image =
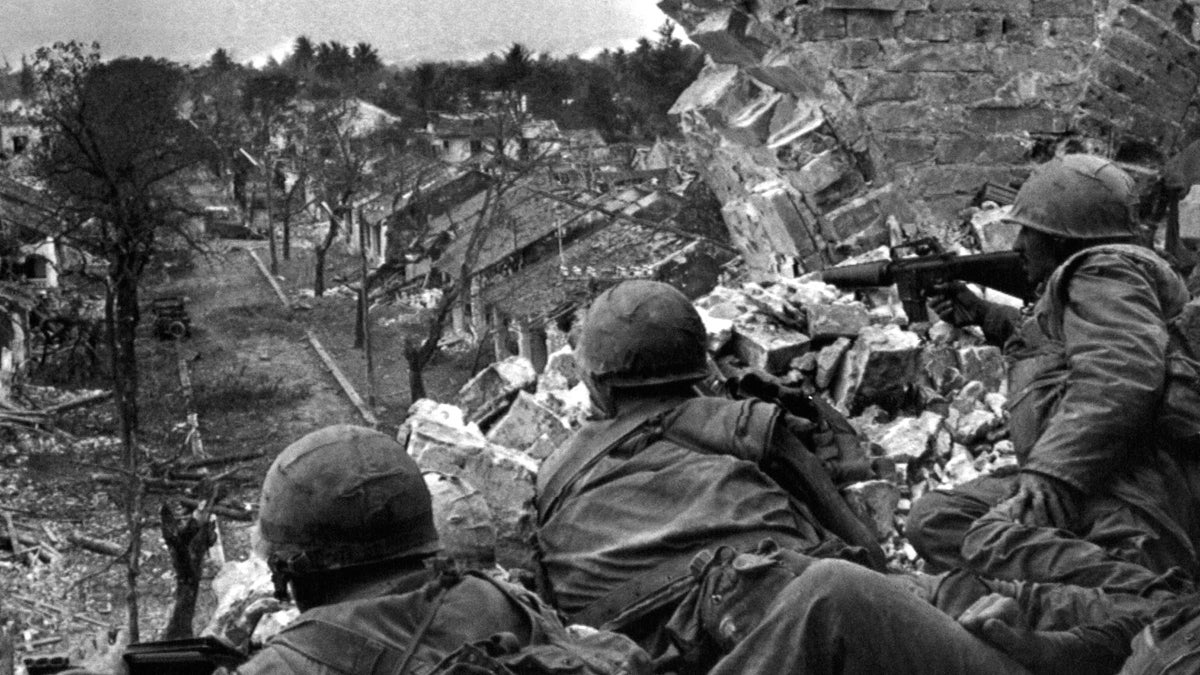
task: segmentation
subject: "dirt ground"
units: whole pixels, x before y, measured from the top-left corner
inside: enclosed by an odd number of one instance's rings
[[[270,462],[290,441],[329,423],[365,423],[305,338],[305,329],[312,330],[365,399],[367,391],[365,356],[353,347],[354,296],[341,283],[357,281],[358,260],[335,247],[325,276],[330,289],[322,298],[311,298],[312,246],[302,235],[290,260],[280,260],[279,281],[297,308],[286,311],[246,251],[253,248],[265,262],[269,259],[265,241],[214,241],[209,253],[175,269],[156,271],[142,289],[143,307],[154,297],[184,295],[191,322],[191,336],[178,342],[154,339],[149,312],[144,313],[139,335],[141,435],[154,462],[185,455],[185,401],[179,379],[179,360],[189,360],[204,452],[214,457],[256,451],[264,457],[245,464],[227,479],[233,504],[256,504],[259,484]],[[124,626],[124,565],[65,543],[72,531],[124,545],[126,531],[117,502],[91,475],[114,465],[119,451],[114,441],[80,442],[42,433],[0,438],[0,509],[10,514],[19,530],[55,545],[62,555],[54,562],[27,566],[0,551],[0,615],[15,619],[22,647],[36,652],[65,651],[85,643],[102,626]],[[411,308],[380,303],[372,311],[377,399],[375,409],[382,430],[393,434],[409,406],[408,376],[400,348],[404,334],[423,330]],[[174,580],[157,524],[158,504],[179,495],[150,495],[141,579],[142,639],[153,639],[166,624]],[[477,355],[473,349],[439,355],[427,371],[426,384],[432,397],[449,401],[469,375]],[[63,415],[56,423],[75,438],[110,437],[117,432],[110,403]],[[243,560],[249,553],[249,523],[220,520],[225,557]],[[28,386],[17,393],[18,401],[34,408],[82,393]],[[206,580],[195,624],[202,629],[215,602]],[[84,377],[87,387],[103,386],[102,377]],[[56,380],[34,371],[32,382]]]

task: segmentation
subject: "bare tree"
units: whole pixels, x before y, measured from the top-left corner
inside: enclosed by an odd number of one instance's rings
[[[88,47],[72,42],[38,50],[35,67],[43,93],[41,126],[46,143],[37,159],[36,170],[61,203],[64,227],[58,236],[107,261],[105,315],[122,449],[122,472],[126,479],[122,501],[131,540],[126,554],[127,604],[131,640],[138,639],[138,603],[137,588],[143,520],[141,467],[143,450],[139,447],[138,368],[136,337],[139,281],[158,244],[161,231],[175,223],[185,202],[181,179],[204,158],[211,145],[177,113],[183,85],[183,72],[169,63],[148,59],[119,59],[101,63],[97,46]]]

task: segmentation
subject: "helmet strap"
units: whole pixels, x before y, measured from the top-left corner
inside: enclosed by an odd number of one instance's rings
[[[590,399],[593,410],[597,417],[601,419],[610,419],[616,416],[616,407],[611,387],[597,382],[592,374],[586,372],[581,375],[581,379],[584,383],[590,395]]]

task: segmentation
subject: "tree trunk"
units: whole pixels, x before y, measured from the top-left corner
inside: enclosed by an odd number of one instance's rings
[[[274,194],[273,190],[274,176],[274,163],[269,163],[266,190],[266,199],[267,203],[266,207],[267,227],[269,243],[270,265],[270,270],[273,275],[278,275],[278,258],[276,237],[276,233],[274,223]]]
[[[193,625],[204,560],[208,550],[216,540],[216,522],[211,518],[207,500],[192,514],[181,522],[176,518],[167,504],[162,505],[160,514],[163,538],[170,552],[176,579],[174,602],[168,624],[160,639],[165,640],[190,638],[194,636]]]
[[[406,337],[404,343],[404,356],[407,363],[410,388],[410,403],[427,397],[423,377],[423,369],[425,365],[420,357],[420,350],[411,337]]]
[[[142,521],[141,517],[143,488],[139,474],[140,464],[140,452],[137,446],[138,412],[138,376],[135,340],[138,317],[137,270],[141,267],[133,254],[121,252],[111,262],[108,290],[106,294],[106,317],[109,328],[109,345],[112,356],[114,395],[119,419],[122,445],[122,462],[126,477],[123,498],[124,513],[130,539],[126,563],[127,594],[126,599],[130,639],[133,643],[139,640],[139,615],[138,578],[140,574],[140,556]]]
[[[314,283],[314,295],[317,297],[322,297],[325,290],[325,284],[324,275],[326,256],[328,251],[335,240],[338,232],[339,220],[336,216],[329,216],[329,224],[327,232],[321,244],[314,248],[315,258]]]

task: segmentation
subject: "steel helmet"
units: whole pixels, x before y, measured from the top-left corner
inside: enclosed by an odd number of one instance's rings
[[[258,525],[261,548],[273,572],[286,578],[415,555],[435,553],[439,548],[429,493],[418,466],[399,443],[383,433],[353,425],[335,425],[310,433],[287,447],[274,461],[264,480]]]
[[[1134,184],[1131,177],[1111,161],[1097,156],[1082,154],[1069,154],[1052,159],[1038,167],[1019,190],[1011,211],[1006,220],[1053,235],[1073,239],[1089,239],[1132,236],[1137,233],[1133,216]]]
[[[598,296],[584,317],[576,350],[577,358],[583,369],[596,384],[612,387],[631,387],[697,380],[707,376],[706,330],[699,315],[686,296],[670,285],[655,280],[625,281]]]

